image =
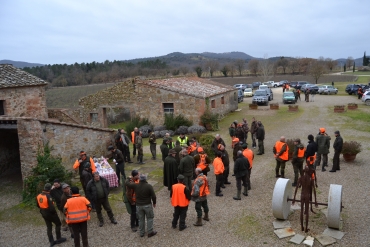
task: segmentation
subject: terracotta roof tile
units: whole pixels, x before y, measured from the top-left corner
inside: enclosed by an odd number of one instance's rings
[[[158,80],[139,80],[135,82],[139,84],[143,84],[159,88],[192,96],[203,98],[210,97],[210,96],[220,94],[231,91],[236,90],[236,89],[230,86],[226,85],[206,79],[203,79],[195,77],[184,77],[182,78],[173,78]]]
[[[0,64],[0,88],[16,87],[27,86],[41,85],[45,85],[48,83],[47,82],[22,70],[8,64]]]

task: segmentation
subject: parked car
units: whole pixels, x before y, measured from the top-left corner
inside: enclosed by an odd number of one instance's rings
[[[264,90],[266,90],[268,96],[268,100],[270,101],[273,100],[273,93],[271,89],[272,88],[270,88],[266,85],[261,85],[260,84],[259,89]]]
[[[317,93],[319,89],[317,85],[313,84],[305,84],[303,85],[302,86],[300,90],[304,93],[307,89],[308,88],[311,90],[309,91],[315,90]]]
[[[280,81],[278,85],[279,87],[283,86],[283,85],[288,83],[289,85],[289,81],[287,80],[284,80]]]
[[[295,96],[294,92],[290,91],[287,91],[283,93],[283,102],[284,104],[291,103],[295,104],[296,102]]]
[[[252,84],[243,84],[247,87],[245,88],[253,88]]]
[[[370,91],[366,91],[366,93],[365,91],[362,97],[362,102],[366,102],[364,103],[368,106],[370,106]]]
[[[244,98],[244,95],[242,90],[240,88],[238,91],[238,103],[243,102]]]
[[[345,91],[350,95],[354,94],[357,95],[357,91],[359,87],[358,85],[354,84],[348,84],[346,87]]]
[[[268,105],[269,102],[268,97],[266,90],[262,89],[259,89],[254,92],[254,95],[252,99],[252,103],[257,104],[261,104]]]
[[[261,82],[253,82],[252,84],[253,88],[258,88],[261,84]]]
[[[319,94],[337,94],[338,90],[339,89],[332,87],[334,86],[328,85],[319,85],[318,88],[319,88],[318,91]]]
[[[279,86],[280,83],[278,82],[270,81],[268,82],[272,85],[271,86],[275,88]]]
[[[252,88],[246,88],[244,91],[244,97],[252,97],[253,96],[253,92]]]
[[[245,87],[246,88],[245,84],[236,84],[234,85],[233,86],[233,87],[244,91]]]
[[[311,84],[309,82],[305,81],[298,81],[298,83],[296,89],[301,89],[302,86],[306,84]]]
[[[297,81],[293,81],[291,82],[290,83],[290,87],[296,88],[298,84],[298,82]]]

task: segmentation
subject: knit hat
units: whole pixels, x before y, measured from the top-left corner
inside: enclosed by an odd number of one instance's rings
[[[72,187],[71,188],[72,194],[79,194],[79,188],[74,186]]]
[[[337,130],[337,131],[334,132],[334,133],[339,135],[340,133],[341,132]]]
[[[297,138],[293,140],[295,141],[293,142],[297,142],[300,143],[302,141],[298,138]]]
[[[44,190],[46,191],[50,191],[52,187],[50,183],[46,183],[44,186]]]
[[[67,184],[63,184],[62,187],[62,189],[64,189],[68,187],[71,187]]]
[[[181,174],[179,174],[177,178],[179,180],[184,180],[185,177]]]
[[[234,138],[232,141],[232,142],[237,143],[239,142],[239,138]]]
[[[202,147],[198,147],[197,151],[200,152],[204,152],[203,148]]]
[[[170,155],[171,154],[176,154],[176,151],[174,149],[170,149],[168,154]]]
[[[246,149],[248,146],[247,142],[246,144],[245,142],[242,146],[243,149]]]
[[[139,179],[141,181],[145,181],[147,178],[148,177],[144,174],[140,174]]]
[[[131,174],[133,177],[137,176],[139,172],[137,171],[139,170],[132,170]]]
[[[108,151],[110,151],[114,150],[114,147],[113,146],[109,146],[108,149]]]
[[[58,179],[54,179],[54,181],[52,182],[56,183],[60,183],[60,180]]]
[[[320,133],[325,133],[326,129],[325,131],[325,128],[320,128],[319,131],[320,129]]]
[[[309,135],[308,136],[308,140],[313,141],[314,140],[314,136],[311,134]]]

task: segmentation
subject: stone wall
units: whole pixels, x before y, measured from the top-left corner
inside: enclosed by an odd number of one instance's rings
[[[115,131],[108,129],[102,129],[72,124],[52,122],[50,121],[41,121],[43,143],[47,142],[54,147],[52,154],[55,155],[59,155],[62,159],[63,163],[67,169],[71,169],[73,164],[78,156],[80,151],[83,150],[90,156],[105,156],[108,154],[107,147],[113,143]]]
[[[51,119],[59,120],[61,122],[77,124],[80,124],[80,119],[76,119],[73,115],[69,113],[68,109],[55,109],[57,108],[49,109],[51,108],[47,109],[48,113],[48,118]]]
[[[37,155],[40,147],[49,141],[49,145],[53,147],[52,155],[61,156],[63,165],[67,168],[71,170],[73,165],[81,150],[83,150],[90,156],[104,156],[108,155],[107,147],[113,143],[115,131],[108,129],[103,129],[80,125],[64,123],[48,120],[40,120],[29,118],[17,118],[17,128],[18,138],[16,134],[12,135],[0,129],[0,137],[12,138],[7,143],[0,142],[1,151],[0,156],[9,161],[16,161],[15,155],[19,155],[20,164],[23,179],[31,173],[33,167],[37,166]],[[2,155],[3,150],[13,154],[9,156]],[[13,142],[19,142],[19,148],[17,148]]]
[[[47,116],[45,92],[45,85],[40,86],[31,86],[8,88],[1,88],[0,93],[0,100],[5,100],[5,115],[8,117],[28,117],[45,119]]]
[[[137,96],[135,89],[136,86],[135,81],[137,79],[132,79],[116,84],[113,86],[100,91],[95,94],[89,95],[80,99],[79,104],[82,108],[82,113],[81,117],[83,123],[89,125],[99,127],[103,126],[100,120],[98,121],[94,121],[93,114],[97,114],[99,119],[101,119],[101,115],[105,113],[108,119],[108,124],[116,122],[116,117],[120,117],[125,116],[126,119],[128,115],[129,116],[134,116],[135,108],[135,103]]]

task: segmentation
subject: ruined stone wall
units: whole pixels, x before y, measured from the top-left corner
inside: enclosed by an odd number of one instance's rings
[[[45,86],[43,85],[41,86],[31,86],[8,88],[1,88],[0,93],[0,100],[5,100],[5,115],[8,117],[28,117],[46,119],[47,117],[46,103],[45,92]]]
[[[89,125],[93,126],[100,127],[101,125],[100,121],[94,122],[92,118],[92,114],[101,114],[101,108],[105,108],[108,119],[108,123],[116,122],[116,117],[120,117],[130,115],[133,116],[135,111],[135,102],[137,96],[135,90],[135,79],[130,80],[132,79],[119,83],[109,88],[100,91],[94,94],[89,95],[80,99],[79,104],[82,108],[82,119],[83,123]]]
[[[31,173],[33,167],[37,166],[37,154],[39,149],[43,144],[43,134],[42,127],[40,121],[32,119],[18,119],[17,122],[18,137],[19,143],[19,152],[21,165],[22,175],[23,179]]]
[[[59,155],[62,159],[63,163],[67,169],[72,169],[72,166],[78,156],[79,152],[83,150],[90,156],[107,156],[107,147],[113,143],[115,131],[108,129],[102,129],[72,124],[52,122],[50,121],[41,121],[42,131],[42,137],[45,144],[47,142],[55,148],[52,152],[53,155]]]
[[[71,116],[68,110],[69,109],[55,109],[57,108],[49,109],[51,108],[47,109],[48,113],[48,118],[51,119],[59,120],[61,122],[69,123],[80,124],[80,119],[78,118],[77,120],[72,114]]]

